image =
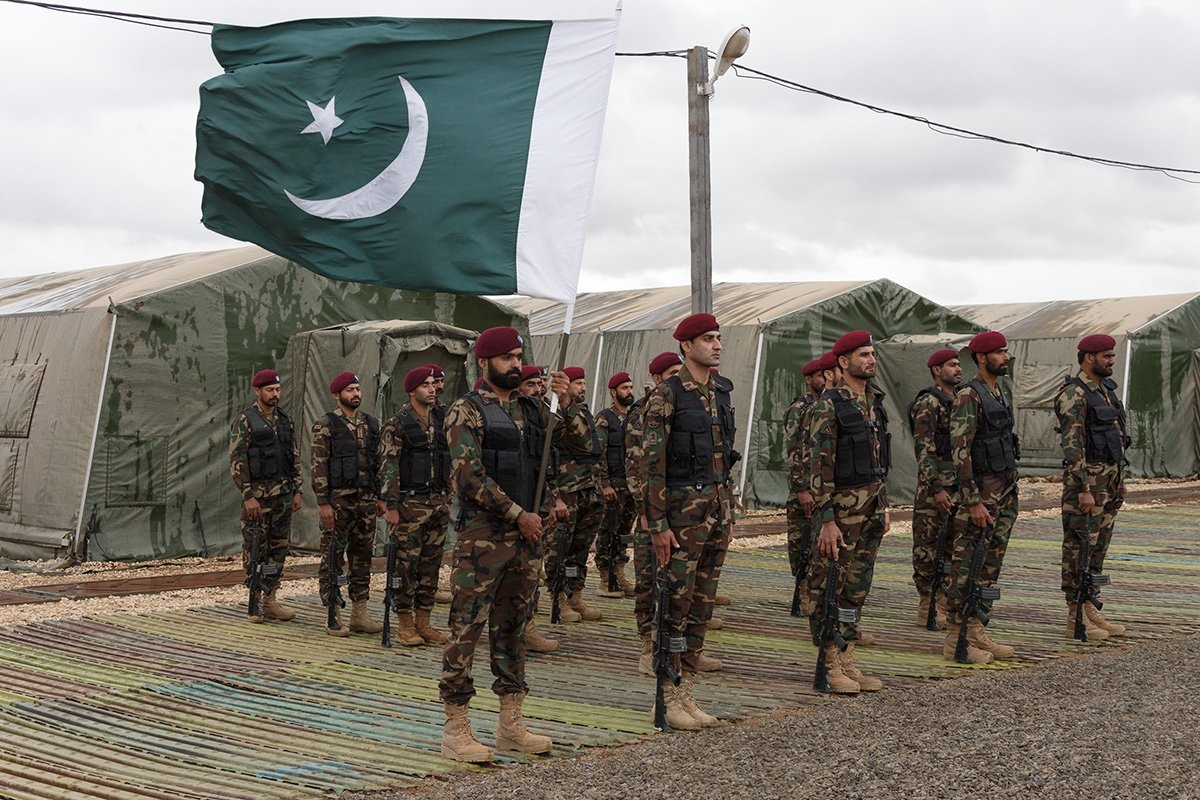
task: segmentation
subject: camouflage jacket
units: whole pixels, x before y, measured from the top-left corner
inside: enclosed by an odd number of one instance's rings
[[[838,489],[835,484],[838,427],[833,397],[835,391],[844,399],[854,401],[868,421],[875,418],[874,404],[869,402],[866,394],[856,395],[847,387],[841,386],[823,392],[809,409],[809,435],[811,443],[809,454],[809,469],[810,485],[814,500],[814,516],[820,524],[833,521],[839,516],[852,516],[877,497],[880,513],[888,506],[885,484],[880,480],[857,488]],[[880,458],[878,442],[873,440],[876,460]],[[878,391],[868,384],[868,393]]]
[[[1060,390],[1055,400],[1055,410],[1058,421],[1058,430],[1064,457],[1064,481],[1067,489],[1077,492],[1090,492],[1098,482],[1097,477],[1106,475],[1111,479],[1119,473],[1119,465],[1105,462],[1087,462],[1086,439],[1087,401],[1083,388],[1067,382]],[[1081,370],[1077,377],[1091,389],[1106,395],[1099,382],[1089,380]]]
[[[972,386],[966,386],[957,392],[952,409],[950,421],[951,451],[959,490],[953,502],[961,506],[998,502],[1008,491],[1015,490],[1018,473],[1014,469],[1007,475],[982,475],[977,479],[973,470],[971,450],[978,428],[978,422],[981,406],[979,398]]]
[[[598,414],[595,418],[596,431],[601,443],[601,452],[600,463],[596,475],[596,486],[600,489],[608,488],[625,489],[628,485],[628,480],[624,477],[613,478],[609,474],[607,455],[606,451],[609,425],[608,414]],[[621,423],[628,424],[628,410],[621,411],[614,407],[610,407]]]
[[[407,402],[383,424],[380,435],[377,459],[381,498],[387,502],[389,508],[396,509],[405,501],[400,483],[399,457],[404,450],[405,438],[398,417],[401,413],[412,410],[412,402]],[[427,417],[415,412],[411,415],[427,433],[440,416],[438,407],[433,407]],[[438,504],[449,501],[449,488],[442,492],[432,492],[421,496],[421,502],[425,503]]]
[[[460,497],[467,498],[488,513],[513,524],[522,512],[521,506],[512,500],[497,483],[483,468],[481,443],[484,432],[484,419],[478,408],[467,397],[457,399],[446,415],[446,429],[451,458],[451,485]],[[588,424],[574,403],[567,408],[558,412],[552,440],[558,446],[585,447],[588,440]],[[522,408],[515,392],[508,404],[501,404],[519,429],[524,427]],[[498,397],[486,385],[478,391],[482,398],[499,403]],[[551,414],[547,404],[540,403],[544,426],[550,426]],[[543,498],[543,511],[547,508],[554,494],[549,486]]]
[[[671,506],[697,498],[702,500],[717,499],[719,521],[729,523],[734,521],[731,485],[711,484],[699,490],[687,486],[667,487],[668,442],[670,434],[670,421],[675,414],[676,398],[669,382],[664,381],[655,388],[648,398],[642,420],[642,444],[645,475],[645,513],[649,533],[659,533],[669,529],[668,515]],[[726,474],[727,469],[723,452],[724,436],[717,416],[711,378],[704,386],[697,383],[686,368],[677,375],[686,391],[697,392],[702,408],[711,415],[714,452],[712,470],[714,475]]]
[[[646,464],[642,442],[642,422],[647,402],[652,390],[648,390],[643,398],[632,405],[627,416],[625,440],[626,452],[626,485],[634,499],[636,515],[642,516],[645,511]]]
[[[370,415],[360,410],[352,421],[339,407],[332,412],[334,417],[353,431],[359,447],[358,462],[359,480],[371,486],[366,491],[355,487],[330,489],[329,468],[330,444],[332,429],[328,424],[326,415],[322,415],[312,426],[312,483],[318,504],[329,504],[333,498],[354,495],[369,499],[379,494],[378,471],[376,466],[377,446],[368,448]]]
[[[559,467],[555,482],[557,489],[561,492],[574,492],[600,486],[600,473],[604,462],[603,441],[599,436],[596,420],[593,418],[586,402],[572,403],[571,408],[575,409],[579,420],[586,430],[586,437],[582,442],[575,444],[568,443],[558,446]],[[601,463],[582,463],[577,457],[589,455],[598,443]]]
[[[252,482],[250,478],[248,453],[251,441],[251,430],[245,409],[234,418],[231,425],[229,458],[231,476],[243,500],[254,498],[259,499],[300,492],[303,484],[299,450],[299,431],[293,431],[292,455],[293,467],[291,479],[262,482]],[[272,428],[278,430],[278,415],[274,412],[263,415]]]
[[[914,402],[911,413],[912,430],[917,461],[917,476],[918,486],[928,486],[931,494],[943,490],[952,492],[957,481],[953,459],[938,458],[936,439],[939,434],[949,439],[950,413],[934,393],[926,393],[919,396]]]
[[[796,398],[789,406],[785,413],[785,432],[786,456],[789,473],[789,502],[795,501],[797,495],[810,489],[810,479],[808,464],[811,448],[811,438],[809,434],[810,411],[817,398],[810,392]]]

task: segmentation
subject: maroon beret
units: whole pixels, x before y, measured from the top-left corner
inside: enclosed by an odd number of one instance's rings
[[[433,363],[422,365],[432,370],[432,376],[436,379],[441,379],[445,378],[444,370],[438,365]]]
[[[952,348],[944,348],[936,351],[930,355],[927,361],[927,367],[939,366],[952,359],[959,358],[959,352]]]
[[[667,351],[661,353],[651,360],[648,366],[648,371],[651,376],[663,374],[667,370],[672,367],[682,363],[682,356],[677,352]]]
[[[410,370],[406,373],[403,384],[405,392],[410,393],[414,391],[429,378],[436,376],[431,365],[425,365]]]
[[[489,328],[481,333],[475,343],[474,351],[477,358],[490,358],[500,356],[523,347],[523,341],[518,330],[509,326]]]
[[[585,378],[585,370],[580,366],[567,366],[563,371],[569,381],[581,380]]]
[[[686,341],[714,330],[719,330],[719,324],[714,315],[707,313],[697,313],[684,318],[676,327],[672,337],[679,341]]]
[[[609,380],[607,385],[609,389],[615,389],[624,383],[632,383],[632,378],[628,372],[623,371],[614,374]]]
[[[838,339],[831,350],[835,357],[845,354],[849,354],[860,348],[873,345],[871,333],[865,330],[860,330],[847,333]]]
[[[358,377],[354,372],[346,371],[339,374],[332,379],[329,388],[331,393],[335,394],[339,393],[348,386],[352,384],[356,384],[360,382]]]
[[[252,377],[252,387],[257,388],[281,383],[279,373],[274,370],[260,370]]]
[[[1001,332],[997,331],[985,331],[974,336],[968,345],[972,353],[987,353],[1002,349],[1007,347],[1007,340]]]
[[[820,364],[820,358],[814,359],[806,363],[802,368],[802,375],[806,377],[813,375],[821,369]]]
[[[1097,353],[1116,349],[1116,341],[1112,336],[1105,334],[1092,334],[1081,339],[1078,343],[1078,351],[1084,353]]]
[[[822,355],[817,361],[818,368],[821,370],[832,370],[838,367],[837,358],[832,351],[830,351]]]
[[[535,378],[540,378],[545,376],[546,372],[543,367],[535,365],[526,365],[521,368],[521,382]]]
[[[478,391],[484,388],[487,384],[485,378],[481,376],[475,382],[473,386],[473,391]]]

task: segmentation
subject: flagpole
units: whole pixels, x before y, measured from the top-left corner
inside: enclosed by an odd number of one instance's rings
[[[550,421],[546,427],[540,461],[533,509],[532,513],[540,513],[546,482],[546,473],[549,465],[556,415],[558,408],[558,395],[551,391],[550,404]],[[562,372],[565,366],[575,303],[567,303],[556,372]]]

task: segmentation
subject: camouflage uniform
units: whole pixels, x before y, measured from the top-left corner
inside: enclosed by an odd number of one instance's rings
[[[787,550],[791,572],[794,576],[805,556],[805,550],[811,551],[814,541],[813,517],[805,516],[798,500],[798,494],[810,490],[810,478],[808,468],[808,460],[811,449],[811,438],[809,434],[810,409],[818,397],[810,392],[795,398],[785,413],[785,439],[787,450],[787,462],[789,470],[789,492],[785,506],[787,522]]]
[[[598,489],[611,488],[616,492],[616,501],[604,503],[604,518],[600,536],[596,545],[595,562],[598,570],[607,570],[614,565],[619,572],[629,560],[624,537],[628,535],[633,527],[635,512],[634,498],[629,489],[627,476],[611,476],[606,452],[601,458],[596,477]],[[597,433],[602,443],[606,442],[612,421],[607,413],[601,413],[596,416]],[[622,411],[612,408],[612,412],[623,427],[628,421],[628,411]],[[615,550],[618,554],[616,565],[611,564],[611,553]]]
[[[578,568],[576,575],[567,579],[566,584],[561,590],[572,595],[583,591],[586,579],[588,555],[604,520],[605,505],[597,487],[601,447],[594,421],[586,403],[571,403],[579,418],[587,428],[587,438],[577,447],[562,447],[558,449],[559,467],[555,482],[559,497],[567,507],[568,515],[553,526],[554,542],[548,542],[545,554],[545,569],[551,586],[558,571],[559,552],[566,552],[565,566]],[[566,537],[565,546],[558,541],[558,537]]]
[[[483,465],[484,417],[469,396],[456,400],[447,415],[446,428],[452,463],[451,482],[462,506],[457,525],[458,537],[452,556],[453,570],[451,581],[453,596],[449,618],[451,639],[444,645],[440,695],[447,704],[466,705],[475,692],[471,671],[477,641],[486,626],[489,630],[492,673],[497,677],[492,688],[499,695],[528,692],[524,678],[525,656],[524,626],[538,579],[536,565],[540,555],[541,543],[530,542],[520,535],[516,520],[525,509],[509,497]],[[553,437],[558,445],[583,444],[587,438],[585,419],[572,404],[562,413]],[[518,428],[525,429],[524,407],[515,393],[511,402],[501,406]],[[483,403],[499,404],[498,396],[486,385],[476,393]],[[551,417],[548,407],[534,399],[542,415],[544,429]],[[550,506],[551,494],[544,493],[542,516]]]
[[[441,426],[444,419],[442,407],[434,406],[426,417],[415,411],[411,402],[403,405],[399,411],[385,422],[381,432],[379,450],[379,483],[389,510],[399,511],[399,525],[388,534],[396,546],[396,574],[405,578],[393,595],[393,607],[396,612],[433,610],[449,521],[450,493],[448,484],[439,470],[440,454],[429,458],[427,474],[414,478],[412,486],[406,488],[401,475],[401,459],[404,455],[406,442],[401,417],[414,420],[430,440],[436,441],[434,426]]]
[[[980,431],[981,399],[972,381],[957,392],[951,414],[950,426],[952,458],[958,482],[958,493],[953,499],[957,507],[954,523],[955,544],[951,570],[947,580],[947,621],[951,629],[962,624],[962,610],[972,557],[983,533],[970,522],[970,507],[979,502],[989,507],[994,521],[992,534],[980,574],[980,586],[993,587],[997,582],[1010,535],[1018,513],[1017,468],[977,472],[971,448]],[[981,607],[990,616],[993,600],[981,600]],[[991,393],[995,399],[1008,402],[1002,393]]]
[[[626,419],[626,476],[627,486],[634,503],[633,555],[635,578],[634,614],[639,636],[651,635],[653,624],[654,600],[654,569],[650,534],[643,524],[646,501],[647,465],[644,456],[642,441],[642,427],[644,412],[651,391],[647,391],[646,395],[631,406]]]
[[[723,420],[715,389],[717,380],[730,391],[733,384],[716,374],[701,386],[686,369],[658,385],[648,399],[643,419],[642,438],[643,458],[646,464],[645,509],[650,534],[672,530],[681,547],[672,554],[668,567],[673,590],[670,615],[677,623],[673,636],[686,638],[687,648],[679,660],[683,673],[697,673],[708,624],[711,618],[720,575],[732,533],[734,518],[730,472],[734,431],[732,406]],[[670,445],[677,408],[696,403],[710,419],[712,457],[708,464],[674,451]],[[711,475],[712,481],[670,486],[669,471],[680,466],[696,468]]]
[[[250,467],[251,427],[249,415],[254,413],[256,406],[241,411],[231,424],[230,439],[230,472],[243,501],[254,498],[259,501],[261,509],[258,521],[249,520],[243,507],[241,518],[243,567],[249,579],[252,567],[251,555],[256,532],[259,537],[259,561],[272,564],[277,568],[274,575],[264,575],[262,582],[262,591],[268,595],[278,587],[289,545],[293,495],[301,491],[302,485],[298,438],[295,431],[291,431],[291,464],[290,475],[287,479],[276,477],[263,480],[252,480]],[[258,409],[262,419],[268,424],[278,437],[282,419],[291,428],[290,419],[280,410],[265,415]],[[279,471],[289,472],[285,465]]]
[[[1079,583],[1080,536],[1087,530],[1089,518],[1078,510],[1079,493],[1091,492],[1096,505],[1091,512],[1089,567],[1094,574],[1102,572],[1117,513],[1123,503],[1126,491],[1123,476],[1123,455],[1115,462],[1087,450],[1087,421],[1088,403],[1084,388],[1068,381],[1057,395],[1055,405],[1064,460],[1062,514],[1064,536],[1062,551],[1062,590],[1070,596]],[[1116,412],[1121,406],[1112,381],[1105,381],[1106,385],[1090,380],[1081,372],[1077,379],[1083,382]],[[1125,429],[1122,421],[1120,432],[1124,437]]]
[[[883,393],[868,383],[866,395],[858,395],[845,385],[824,391],[810,409],[810,483],[814,501],[814,531],[819,536],[821,525],[834,521],[841,531],[845,545],[839,556],[838,607],[862,610],[872,585],[875,560],[883,535],[887,499],[884,481],[889,457],[886,447],[886,418],[880,405]],[[883,432],[877,436],[868,436],[873,474],[867,484],[851,488],[839,487],[838,441],[839,427],[835,401],[845,403],[861,413],[869,425],[880,425]],[[822,602],[831,559],[815,549],[809,575],[809,620],[814,644],[820,646],[819,634],[824,610]],[[841,635],[848,641],[858,640],[860,623],[840,623]]]
[[[312,481],[318,504],[333,506],[334,522],[333,530],[322,530],[320,544],[322,558],[318,572],[320,596],[323,604],[329,606],[333,580],[343,572],[343,552],[348,563],[350,601],[365,601],[369,599],[370,572],[377,518],[378,472],[376,463],[378,447],[379,423],[375,418],[361,411],[351,420],[340,408],[322,417],[312,426]],[[357,485],[335,488],[331,479],[331,446],[335,432],[332,425],[340,425],[350,431],[357,445],[357,477],[345,479]],[[335,563],[330,564],[331,544]]]
[[[957,492],[957,480],[950,450],[950,410],[941,398],[954,402],[952,398],[947,398],[938,386],[933,386],[919,394],[910,408],[910,419],[917,462],[917,482],[913,514],[913,580],[923,598],[931,594],[933,581],[942,578],[933,574],[938,556],[937,541],[943,515],[934,504],[933,499],[938,492],[945,490],[953,501]],[[944,564],[950,565],[954,548],[953,525],[944,540],[941,556]],[[952,521],[957,510],[953,506],[948,515]]]

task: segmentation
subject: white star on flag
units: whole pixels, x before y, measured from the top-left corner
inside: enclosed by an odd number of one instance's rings
[[[334,129],[343,124],[343,120],[336,116],[335,109],[336,96],[333,96],[324,109],[310,101],[306,101],[309,110],[313,117],[313,122],[301,131],[302,134],[313,133],[320,133],[323,139],[324,144],[328,144]]]

